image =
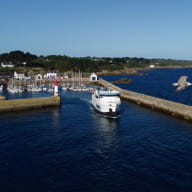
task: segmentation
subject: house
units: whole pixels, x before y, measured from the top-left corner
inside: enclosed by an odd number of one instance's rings
[[[90,76],[90,81],[93,82],[97,82],[98,80],[98,78],[96,74],[94,73],[93,72]]]
[[[55,79],[57,77],[57,73],[53,72],[50,72],[46,74],[45,73],[44,78],[51,79]]]
[[[155,66],[156,65],[153,64],[149,65],[149,68],[154,68]]]
[[[1,67],[5,68],[6,67],[13,68],[15,66],[11,63],[13,62],[1,62]]]
[[[23,73],[17,73],[15,70],[14,75],[14,79],[23,80],[25,79],[25,74]]]
[[[40,74],[39,74],[35,76],[35,79],[38,80],[42,80],[43,78],[44,77]]]

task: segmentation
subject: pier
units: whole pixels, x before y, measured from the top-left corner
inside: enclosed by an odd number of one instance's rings
[[[139,105],[147,107],[153,109],[151,110],[155,110],[163,112],[171,115],[177,117],[181,118],[185,120],[192,121],[192,106],[190,106],[183,104],[167,100],[150,96],[143,94],[135,92],[122,89],[117,86],[114,85],[109,82],[106,81],[101,78],[98,80],[98,84],[99,84],[103,86],[111,87],[111,88],[120,92],[121,98],[125,100],[130,101]]]
[[[7,98],[4,96],[0,96],[0,100],[5,100]]]
[[[55,106],[59,106],[61,102],[61,100],[59,96],[51,96],[53,97],[49,97],[31,98],[25,99],[7,100],[0,100],[0,112],[7,112],[11,111],[26,110],[33,109],[47,107]]]

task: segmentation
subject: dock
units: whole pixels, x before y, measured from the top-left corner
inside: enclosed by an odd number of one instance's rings
[[[192,106],[187,105],[171,101],[155,97],[139,93],[122,89],[119,87],[111,83],[100,78],[97,83],[103,86],[111,87],[113,89],[119,91],[122,99],[135,103],[139,105],[147,107],[153,110],[160,111],[171,115],[177,117],[181,118],[185,120],[192,121]]]
[[[3,100],[5,99],[0,100],[0,112],[18,111],[19,110],[27,110],[39,108],[48,107],[56,106],[60,106],[61,101],[60,96],[52,96],[50,97],[31,98],[23,99],[7,100]]]
[[[4,96],[0,96],[0,100],[5,100],[7,98]]]

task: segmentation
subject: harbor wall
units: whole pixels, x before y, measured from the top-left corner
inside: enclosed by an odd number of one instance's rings
[[[117,86],[110,83],[100,78],[98,82],[100,85],[105,86],[111,87],[113,89],[119,91],[122,99],[133,102],[139,105],[145,106],[151,108],[152,110],[156,110],[164,112],[173,116],[179,117],[186,120],[192,121],[192,106],[190,106],[183,104],[167,100],[158,98],[135,92],[122,89]]]
[[[5,100],[7,98],[4,96],[0,96],[0,100]]]
[[[61,102],[61,100],[60,96],[53,96],[51,97],[30,98],[26,99],[6,100],[0,100],[0,112],[5,112],[12,111],[23,110],[39,108],[54,106],[59,106]]]

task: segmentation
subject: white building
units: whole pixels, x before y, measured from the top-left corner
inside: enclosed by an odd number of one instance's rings
[[[7,67],[12,68],[15,66],[11,63],[13,62],[8,62],[4,63],[6,62],[1,62],[1,67],[5,67],[3,68]]]
[[[51,73],[48,73],[44,75],[44,78],[51,79],[55,79],[57,77],[57,73],[53,72],[49,72]]]
[[[14,75],[14,79],[24,80],[25,78],[25,74],[23,73],[17,73],[15,70]]]
[[[42,80],[43,78],[44,77],[40,74],[39,74],[35,76],[35,79],[38,80]]]
[[[149,65],[149,68],[154,68],[155,66],[156,65],[153,64]]]
[[[98,80],[98,78],[96,74],[94,73],[93,72],[90,76],[90,81],[93,82],[97,82]]]

